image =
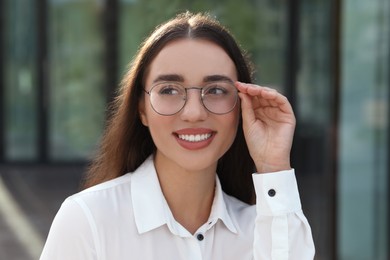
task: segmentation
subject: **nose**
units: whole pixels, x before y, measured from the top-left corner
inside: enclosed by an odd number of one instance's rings
[[[185,121],[192,122],[201,121],[205,120],[208,116],[208,112],[204,106],[203,105],[201,98],[201,89],[195,88],[189,88],[185,91],[187,91],[187,98],[186,103],[182,110],[180,114],[181,119]]]

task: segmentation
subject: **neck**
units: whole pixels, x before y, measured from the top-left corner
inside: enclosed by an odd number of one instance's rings
[[[212,203],[214,198],[215,182],[215,173],[216,167],[212,167],[208,169],[192,171],[183,168],[174,163],[170,163],[156,155],[155,160],[155,165],[162,191],[167,202],[176,221],[178,222],[191,233],[194,234],[199,227],[203,225],[207,221],[211,211]]]

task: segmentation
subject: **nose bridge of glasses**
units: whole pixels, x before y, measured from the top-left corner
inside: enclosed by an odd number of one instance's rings
[[[185,100],[188,101],[190,94],[189,94],[190,92],[188,91],[193,90],[198,90],[199,94],[200,94],[199,99],[202,100],[203,98],[203,89],[205,88],[201,87],[198,87],[194,86],[192,87],[188,87],[184,88],[185,90]]]
[[[198,97],[194,97],[196,103],[197,101],[203,106],[204,106],[203,101],[203,88],[201,87],[191,86],[193,87],[189,87],[185,88],[185,102],[184,106],[187,106],[188,103],[192,101],[190,101],[190,96],[194,94]],[[195,92],[199,92],[199,96],[197,96],[197,93],[194,93],[190,94],[191,90],[198,90]],[[193,92],[195,91],[192,91]]]
[[[207,114],[208,110],[203,102],[202,88],[200,87],[187,87],[186,90],[185,94],[186,94],[185,100],[181,110],[181,116],[183,120],[188,120],[193,121],[204,120],[207,116]]]
[[[203,88],[204,87],[198,87],[195,86],[191,87],[186,87],[185,90],[187,94],[189,90],[199,90],[202,94]]]

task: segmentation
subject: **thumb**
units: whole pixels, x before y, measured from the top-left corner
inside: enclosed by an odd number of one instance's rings
[[[243,93],[239,93],[238,95],[239,95],[241,101],[241,105],[242,117],[244,126],[250,124],[254,123],[255,119],[256,121],[255,114],[253,108],[252,100],[251,99],[247,94]]]

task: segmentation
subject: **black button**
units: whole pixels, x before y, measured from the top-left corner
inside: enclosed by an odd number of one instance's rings
[[[202,234],[198,234],[197,237],[198,240],[201,241],[205,238],[204,237]]]
[[[270,189],[268,192],[268,194],[270,197],[274,197],[276,195],[276,191],[274,189]]]

